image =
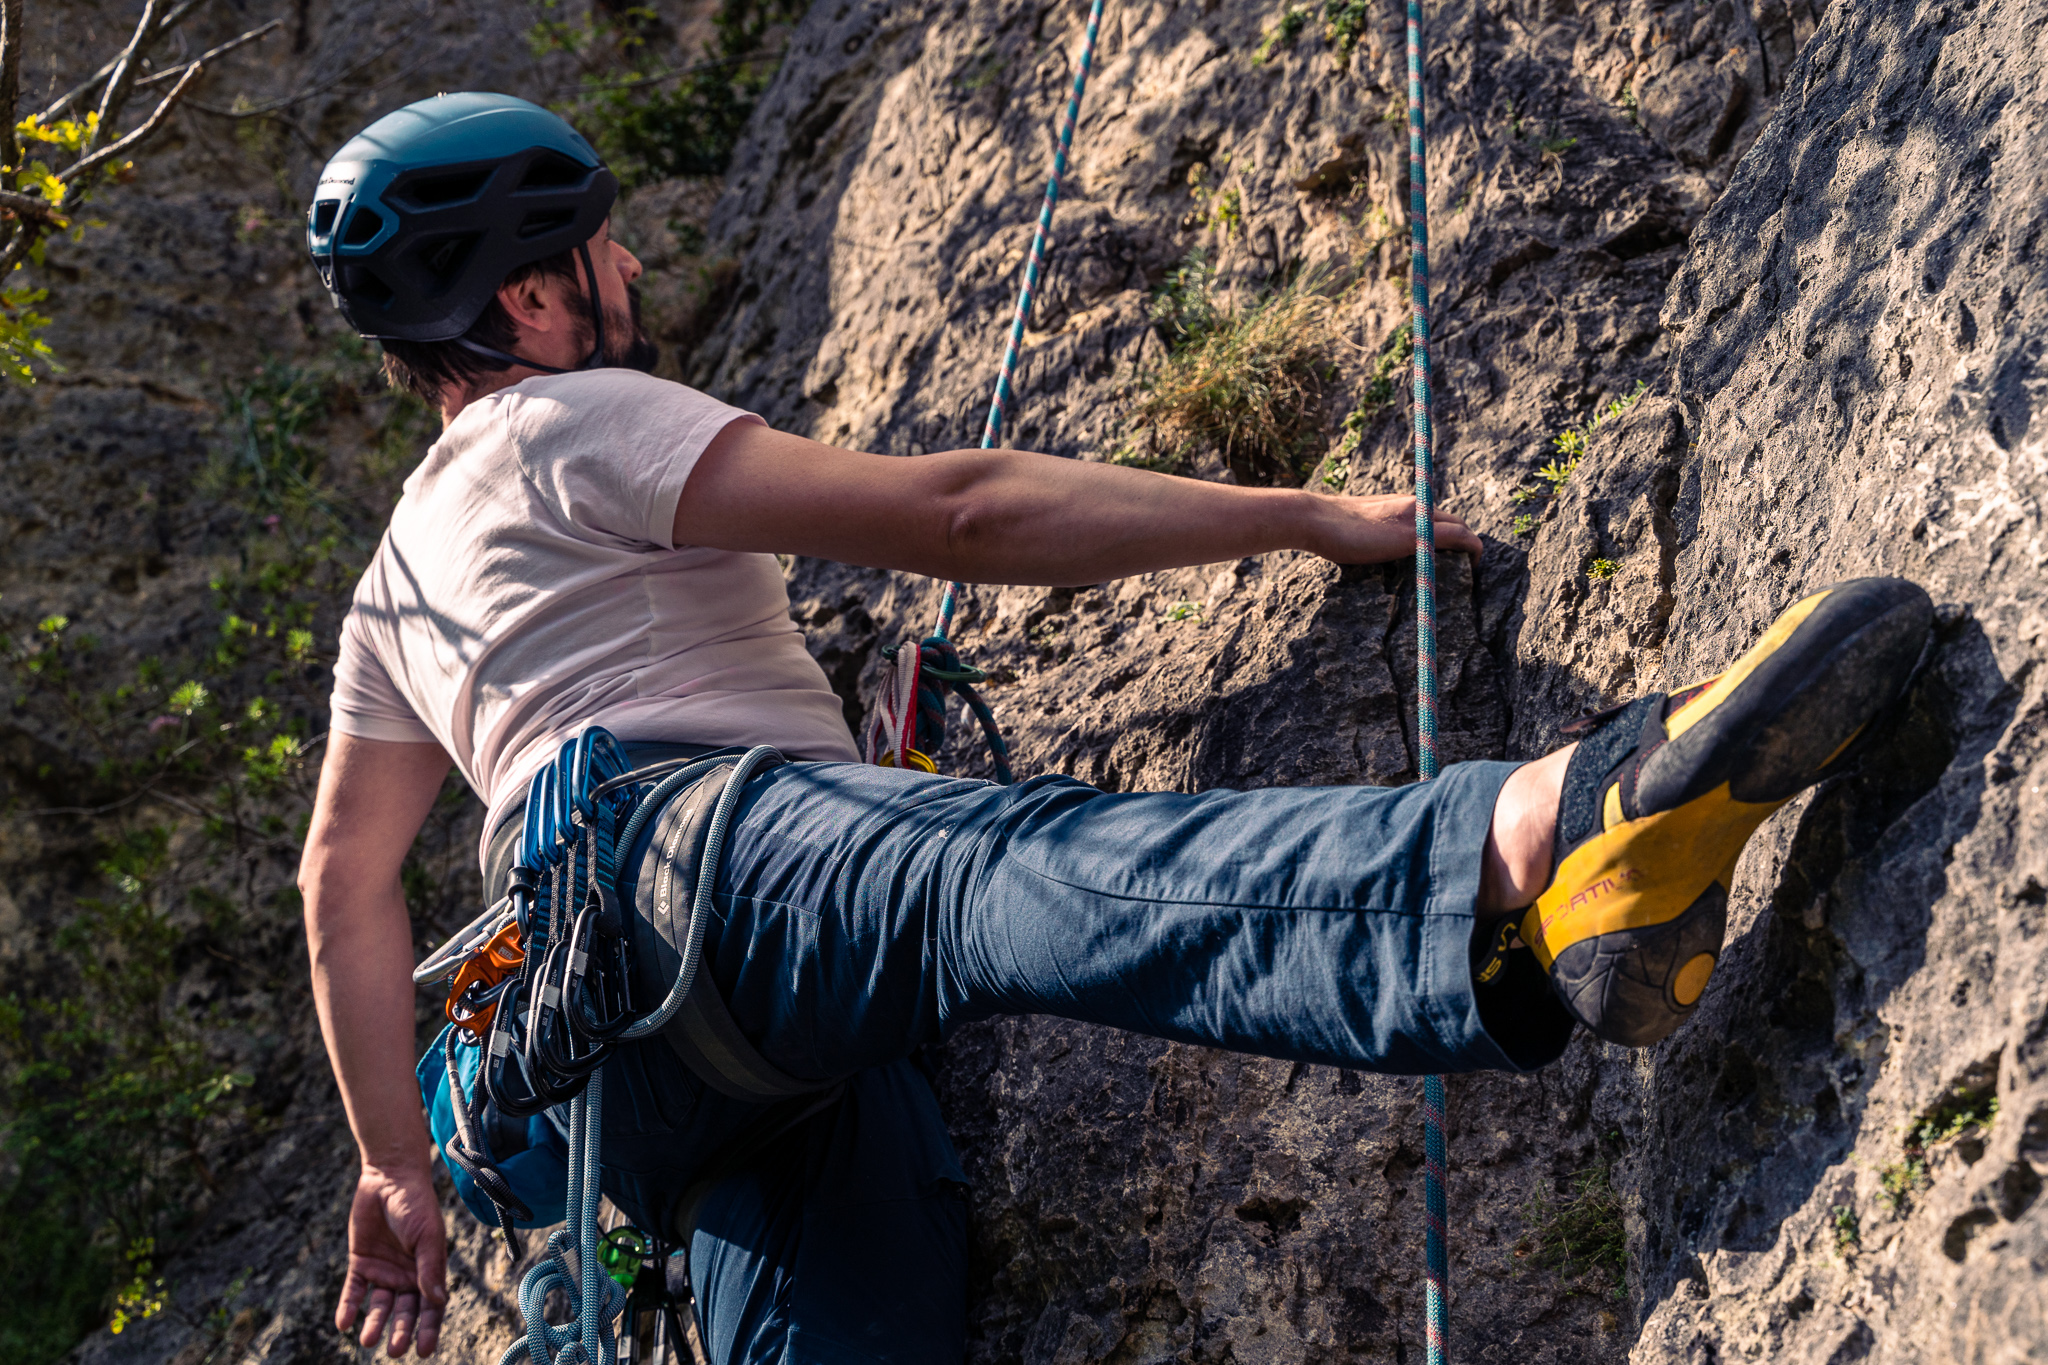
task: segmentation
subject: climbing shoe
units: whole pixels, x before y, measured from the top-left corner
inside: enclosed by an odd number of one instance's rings
[[[1665,1038],[1694,1010],[1721,951],[1734,866],[1749,836],[1772,812],[1805,788],[1841,771],[1904,694],[1931,641],[1932,603],[1922,588],[1899,578],[1864,578],[1836,584],[1795,603],[1727,672],[1674,693],[1651,695],[1591,719],[1567,768],[1559,807],[1552,882],[1521,920],[1518,934],[1574,1017],[1602,1038],[1626,1046],[1643,1047]],[[1484,957],[1505,956],[1511,937],[1497,934]]]

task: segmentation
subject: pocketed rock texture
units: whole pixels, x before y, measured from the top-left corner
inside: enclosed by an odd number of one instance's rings
[[[1487,538],[1479,566],[1448,556],[1440,593],[1445,758],[1535,756],[1578,714],[1724,668],[1785,604],[1842,576],[1898,572],[1925,584],[1941,608],[1937,646],[1890,738],[1845,780],[1776,815],[1740,865],[1727,953],[1698,1015],[1665,1044],[1635,1055],[1585,1039],[1540,1075],[1453,1077],[1450,1087],[1451,1358],[1461,1361],[2020,1361],[2046,1355],[2048,1053],[2041,575],[2048,439],[2030,425],[2043,340],[2042,0],[1841,5],[1449,2],[1428,12],[1441,496]],[[972,1025],[943,1050],[940,1090],[975,1188],[971,1359],[978,1363],[1401,1361],[1422,1352],[1421,1082],[1231,1056],[1042,1018]],[[1085,8],[977,0],[944,8],[825,0],[807,16],[710,213],[710,297],[656,315],[691,383],[821,439],[908,455],[977,443]],[[1350,43],[1314,8],[1110,4],[1012,408],[1010,443],[1088,458],[1128,446],[1131,408],[1167,349],[1149,314],[1154,291],[1198,247],[1240,299],[1301,266],[1346,278],[1319,485],[1354,495],[1403,488],[1408,457],[1401,404],[1368,402],[1368,379],[1406,312],[1401,12],[1375,5]],[[976,590],[956,637],[984,669],[1021,773],[1063,772],[1119,790],[1414,780],[1412,572],[1280,555],[1074,591]],[[321,1323],[338,1277],[347,1144],[303,1026],[293,1112],[324,1135],[317,1160],[274,1147],[240,1170],[266,1213],[213,1218],[171,1275],[215,1295],[244,1263],[263,1267],[235,1360],[316,1360],[346,1353]],[[928,629],[937,589],[897,576],[797,562],[791,591],[816,651],[856,717],[888,644]],[[49,482],[81,430],[109,469],[195,427],[150,379],[123,378],[8,441],[9,468]],[[504,1263],[459,1211],[454,1355],[479,1358],[511,1337]],[[316,125],[326,137],[473,64],[519,79],[510,46],[477,21],[433,30],[426,70]],[[1618,1198],[1628,1261],[1555,1264],[1562,1210],[1600,1204]],[[1517,500],[1564,431],[1642,385],[1641,400],[1598,430],[1558,497]],[[198,1361],[201,1331],[160,1322],[87,1344],[87,1359]],[[8,606],[80,612],[61,573],[28,574],[13,527]],[[9,881],[27,917],[65,890],[27,843],[8,845]],[[148,582],[203,583],[202,545],[167,531]],[[664,261],[660,194],[649,190],[623,216]],[[222,351],[257,309],[217,300]],[[984,770],[958,721],[947,767]],[[164,374],[198,376],[206,355],[165,358]]]

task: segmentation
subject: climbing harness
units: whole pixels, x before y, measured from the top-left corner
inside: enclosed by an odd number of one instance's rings
[[[1406,30],[1410,167],[1411,263],[1417,618],[1418,764],[1421,780],[1432,780],[1438,774],[1435,579],[1433,532],[1433,462],[1432,381],[1429,346],[1429,306],[1426,153],[1421,0],[1408,0]],[[1444,1365],[1447,1328],[1448,1264],[1446,1238],[1444,1078],[1433,1074],[1424,1081],[1426,1310],[1426,1365]]]
[[[972,687],[987,675],[961,663],[950,639],[959,598],[967,591],[963,581],[945,584],[935,631],[907,658],[901,646],[883,650],[887,664],[863,743],[863,757],[867,762],[936,771],[929,755],[937,753],[945,738],[945,691],[958,692],[978,720],[987,739],[997,782],[1006,785],[1013,781],[1005,743],[992,713]],[[980,448],[998,446],[1013,395],[1013,379],[1050,239],[1050,230],[1095,52],[1105,0],[1092,0],[1081,55],[1057,136],[1054,159],[1034,233]]]
[[[523,1280],[518,1294],[527,1334],[504,1354],[500,1365],[615,1365],[619,1317],[639,1331],[668,1333],[676,1315],[665,1284],[666,1243],[636,1229],[599,1230],[604,1064],[617,1044],[662,1034],[708,1081],[726,1092],[764,1100],[819,1091],[820,1086],[784,1078],[741,1041],[719,1006],[707,1017],[705,1001],[716,988],[696,989],[703,936],[727,831],[748,780],[784,760],[769,746],[675,759],[635,769],[610,733],[592,725],[568,742],[529,785],[516,858],[502,898],[415,969],[416,983],[449,982],[442,1050],[455,1131],[442,1149],[492,1205],[515,1261],[522,1256],[515,1225],[534,1216],[497,1165],[488,1137],[493,1119],[567,1110],[567,1221]],[[618,864],[658,815],[655,843],[664,859],[682,856],[692,868],[686,918],[675,926],[668,883],[655,896],[677,958],[665,997],[647,1012],[635,989],[638,924],[616,893]],[[566,1292],[577,1308],[569,1324],[548,1324],[541,1311],[553,1290]],[[476,1085],[465,1095],[462,1051],[480,1048]],[[661,1262],[659,1293],[650,1260]]]

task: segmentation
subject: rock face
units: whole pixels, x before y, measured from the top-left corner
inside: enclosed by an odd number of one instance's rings
[[[2039,1278],[2048,1260],[2048,1026],[2041,582],[2048,439],[2031,421],[2043,344],[2042,0],[1846,5],[1448,0],[1427,16],[1442,496],[1487,538],[1483,561],[1447,560],[1441,596],[1446,758],[1538,755],[1575,715],[1721,669],[1792,599],[1847,575],[1904,573],[1942,605],[1938,647],[1895,731],[1861,770],[1777,814],[1740,865],[1727,953],[1697,1017],[1661,1046],[1634,1055],[1584,1039],[1543,1074],[1451,1079],[1452,1358],[1460,1361],[2025,1360],[2048,1354]],[[1422,1350],[1420,1082],[1229,1056],[1040,1018],[971,1026],[944,1049],[941,1091],[975,1187],[973,1360],[979,1363],[1405,1361]],[[819,439],[913,455],[978,439],[1085,10],[993,0],[937,8],[832,0],[809,13],[709,216],[709,297],[658,317],[697,385]],[[1408,457],[1400,405],[1359,402],[1351,448],[1337,434],[1406,312],[1400,11],[1376,6],[1353,31],[1315,9],[1110,5],[1013,408],[1012,443],[1087,458],[1118,448],[1162,343],[1151,295],[1196,248],[1243,298],[1304,265],[1344,277],[1323,483],[1356,494],[1403,488]],[[1284,555],[1074,591],[977,591],[958,630],[1026,772],[1062,771],[1118,790],[1413,780],[1413,575]],[[238,1359],[322,1359],[341,1350],[319,1326],[337,1277],[347,1142],[304,1030],[295,1108],[326,1144],[252,1156],[249,1188],[276,1187],[257,1218],[215,1214],[177,1274],[216,1287],[252,1261],[267,1267]],[[874,683],[880,646],[927,628],[937,589],[880,573],[796,563],[795,610],[853,714]],[[69,432],[90,432],[106,468],[199,441],[168,400],[131,376],[102,397],[43,399],[6,454],[23,478],[53,480]],[[482,1356],[512,1332],[502,1260],[459,1212],[456,1354]],[[66,572],[29,569],[17,526],[7,596],[79,613],[107,549],[74,541]],[[1618,1197],[1628,1269],[1553,1254],[1569,1215]],[[1641,400],[1597,429],[1557,497],[1517,500],[1563,433],[1642,385]],[[199,539],[167,532],[140,574],[172,603],[206,578]],[[507,35],[449,25],[422,49],[518,79]],[[86,1347],[93,1360],[166,1359],[200,1334],[161,1323]],[[30,845],[8,845],[10,885],[31,917],[67,892]],[[338,138],[370,111],[336,104],[317,128]],[[628,214],[661,247],[655,191]],[[225,340],[255,306],[219,303]],[[978,770],[964,739],[947,766]]]

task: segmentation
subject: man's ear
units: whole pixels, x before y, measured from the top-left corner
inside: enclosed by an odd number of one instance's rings
[[[560,322],[561,310],[559,301],[549,297],[550,276],[537,271],[518,283],[502,285],[497,292],[497,300],[515,324],[521,328],[544,334],[554,331]]]

